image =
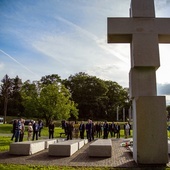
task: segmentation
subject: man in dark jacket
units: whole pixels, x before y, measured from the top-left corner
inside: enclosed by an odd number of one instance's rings
[[[79,127],[80,134],[80,138],[83,139],[84,139],[84,135],[85,127],[84,122],[82,121]]]
[[[67,124],[66,129],[67,127],[67,140],[70,140],[68,139],[72,140],[72,135],[74,127],[73,128],[73,123],[69,121]]]
[[[54,129],[55,127],[53,122],[51,121],[48,128],[49,128],[49,139],[52,138],[54,138]]]
[[[33,141],[36,135],[36,140],[38,140],[38,138],[39,126],[38,121],[35,121],[33,124],[33,137],[32,139]]]

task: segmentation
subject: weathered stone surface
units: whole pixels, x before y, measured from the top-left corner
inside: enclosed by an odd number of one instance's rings
[[[76,140],[69,140],[67,141],[61,142],[49,145],[49,150],[48,154],[51,156],[69,156],[73,155],[77,150],[78,152],[79,146],[78,141]]]
[[[129,75],[130,83],[130,97],[132,98],[140,96],[156,96],[157,92],[156,85],[156,76],[155,69],[153,68],[149,68],[144,67],[140,68],[131,68]]]
[[[10,144],[10,148],[9,153],[15,155],[31,155],[41,151],[45,149],[45,141],[28,141],[24,142],[15,142]]]
[[[97,139],[97,140],[90,144],[89,146],[89,150],[88,153],[89,151],[89,156],[92,157],[111,157],[112,155],[112,143],[111,139]]]
[[[165,96],[139,96],[141,97],[137,98],[135,102],[133,102],[133,107],[135,107],[135,109],[136,113],[134,113],[133,118],[134,121],[133,125],[134,129],[133,134],[133,158],[134,158],[136,162],[143,164],[163,164],[168,161],[168,156],[167,135],[166,114]]]
[[[52,144],[57,143],[57,139],[48,139],[44,140],[45,142],[45,149],[48,149],[50,144]]]

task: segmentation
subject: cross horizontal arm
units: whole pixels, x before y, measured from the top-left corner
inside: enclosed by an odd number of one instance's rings
[[[131,43],[133,34],[154,34],[158,36],[159,42],[160,43],[170,43],[170,19],[168,18],[108,18],[108,36],[108,43]]]
[[[159,41],[159,43],[170,43],[170,18],[156,18],[155,21],[155,27],[157,30]]]
[[[129,43],[131,42],[132,32],[132,19],[130,18],[108,18],[108,27],[107,25],[108,30],[107,33],[108,31],[107,37],[108,35],[108,43]]]

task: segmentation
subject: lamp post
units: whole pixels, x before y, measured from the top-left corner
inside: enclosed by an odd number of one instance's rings
[[[119,120],[119,106],[117,106],[117,123]]]

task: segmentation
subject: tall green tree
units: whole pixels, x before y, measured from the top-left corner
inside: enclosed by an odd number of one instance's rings
[[[56,119],[67,119],[72,116],[73,117],[77,119],[78,115],[78,111],[76,107],[76,104],[71,100],[70,93],[62,84],[57,82],[58,80],[55,81],[48,81],[48,83],[44,83],[44,81],[36,81],[32,83],[28,81],[23,84],[21,91],[22,96],[23,100],[23,104],[25,109],[25,114],[30,117],[34,117],[33,116],[38,118],[45,119],[47,127],[51,120]],[[45,82],[47,82],[46,79]]]
[[[9,100],[9,104],[8,109],[9,107],[8,111],[8,115],[15,116],[23,116],[22,113],[23,113],[22,98],[20,92],[22,86],[22,82],[20,78],[17,75],[16,77],[11,79],[11,84],[12,82],[11,88],[11,92]]]
[[[101,108],[101,101],[108,97],[106,96],[107,90],[107,88],[104,82],[100,79],[94,76],[89,76],[88,74],[80,72],[81,73],[75,74],[73,77],[72,75],[66,80],[64,80],[64,83],[66,87],[70,90],[72,98],[76,103],[78,103],[79,114],[79,118],[82,119],[86,119],[90,118],[94,119],[96,117],[101,116],[101,112],[104,112],[104,108]]]
[[[44,118],[46,121],[46,125],[48,125],[49,124],[51,120],[56,119],[60,119],[58,120],[64,119],[68,119],[72,114],[76,119],[78,116],[78,111],[76,108],[76,106],[73,101],[70,100],[70,95],[69,91],[62,85],[51,84],[44,86],[43,87],[38,98],[38,100],[37,104],[39,113],[39,117]]]
[[[119,107],[120,112],[123,112],[123,107],[126,111],[127,112],[128,110],[128,109],[130,106],[128,93],[128,89],[126,89],[121,86],[116,82],[110,81],[105,81],[105,83],[108,89],[108,91],[106,95],[107,95],[107,99],[109,100],[105,101],[106,111],[107,109],[107,115],[108,119],[115,120],[116,120],[116,115],[117,107]],[[126,113],[127,116],[128,113]]]
[[[31,83],[29,80],[24,82],[20,91],[20,92],[22,99],[22,104],[24,107],[24,111],[23,116],[30,118],[37,117],[38,113],[37,108],[38,97],[39,93],[39,89],[37,89],[37,87],[35,83]]]
[[[51,74],[53,75],[47,75],[42,77],[40,81],[41,84],[46,85],[58,83],[61,83],[61,79],[60,76],[56,74]]]
[[[6,123],[6,119],[8,106],[8,101],[10,97],[11,92],[12,84],[10,77],[7,75],[5,75],[1,82],[2,82],[1,87],[1,93],[3,104],[4,121],[4,123]]]

